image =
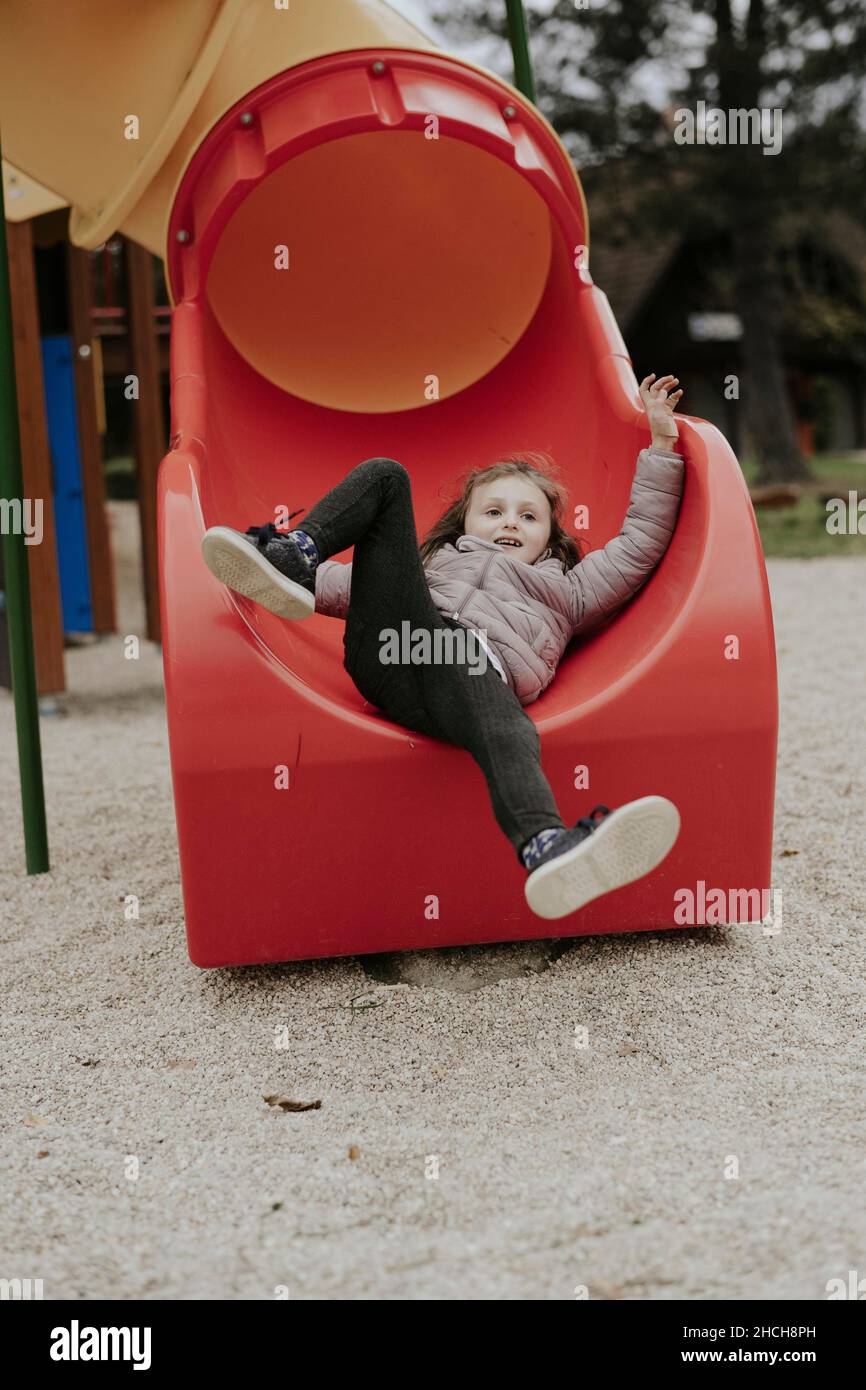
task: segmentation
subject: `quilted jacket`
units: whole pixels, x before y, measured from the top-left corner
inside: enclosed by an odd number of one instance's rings
[[[559,659],[574,635],[582,636],[617,613],[642,586],[664,554],[672,536],[682,494],[685,466],[682,455],[651,448],[639,452],[629,503],[621,532],[601,548],[588,553],[582,561],[566,572],[548,549],[530,566],[489,540],[467,535],[439,548],[424,566],[434,604],[444,614],[482,632],[504,667],[509,685],[522,705],[534,702],[554,678]],[[328,559],[316,566],[315,611],[345,620],[350,597],[352,565]]]

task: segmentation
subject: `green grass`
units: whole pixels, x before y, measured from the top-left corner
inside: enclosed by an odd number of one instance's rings
[[[866,555],[866,534],[831,534],[826,530],[830,514],[819,496],[804,489],[804,494],[795,505],[776,508],[756,507],[755,511],[765,556],[773,556],[810,558],[819,556]],[[804,486],[815,488],[818,492],[844,499],[847,513],[848,490],[856,490],[861,499],[866,497],[866,458],[862,455],[830,453],[812,456],[807,462],[815,482]],[[745,458],[740,460],[745,479],[753,486],[756,470],[753,460]],[[866,516],[860,523],[866,532]]]

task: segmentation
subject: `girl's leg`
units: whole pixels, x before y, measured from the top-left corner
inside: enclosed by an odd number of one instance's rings
[[[320,561],[354,544],[350,597],[344,636],[344,664],[361,694],[397,722],[419,730],[424,722],[418,694],[417,666],[382,663],[383,630],[401,633],[401,624],[407,621],[411,629],[432,632],[442,622],[431,596],[419,553],[409,474],[397,460],[375,457],[356,466],[340,484],[326,494],[297,525],[315,541]]]
[[[467,665],[455,663],[420,667],[421,701],[430,727],[424,730],[469,750],[485,776],[496,821],[514,848],[519,862],[523,865],[520,849],[532,836],[549,827],[566,828],[540,760],[540,739],[535,725],[491,663],[483,674],[471,674]],[[445,618],[446,625],[457,628],[460,624]]]
[[[376,629],[397,627],[403,619],[428,628],[437,615],[420,558],[409,475],[400,462],[385,458],[371,458],[354,467],[344,480],[326,494],[295,526],[313,537],[320,562],[354,544],[347,636],[351,640],[352,628]]]

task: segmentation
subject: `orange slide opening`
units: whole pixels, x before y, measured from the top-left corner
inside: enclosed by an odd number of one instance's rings
[[[537,309],[546,284],[551,254],[551,224],[545,202],[515,170],[471,143],[449,138],[428,139],[421,131],[359,133],[319,144],[274,170],[245,197],[219,238],[208,277],[207,299],[221,327],[238,352],[266,379],[303,400],[336,410],[373,413],[414,409],[438,393],[440,400],[459,393],[490,372],[521,338]]]

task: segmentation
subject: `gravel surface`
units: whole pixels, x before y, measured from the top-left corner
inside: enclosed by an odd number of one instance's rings
[[[144,640],[138,662],[124,659],[123,636],[142,631],[135,504],[110,503],[121,615],[118,635],[66,651],[69,692],[41,719],[52,872],[29,878],[24,871],[12,699],[0,691],[0,755],[6,812],[0,827],[3,984],[1,1277],[43,1278],[46,1299],[271,1299],[282,1285],[293,1299],[572,1299],[584,1287],[592,1299],[826,1299],[827,1280],[866,1274],[864,1070],[864,938],[866,559],[771,560],[782,703],[773,886],[781,891],[782,928],[708,928],[201,972],[188,961],[183,925],[159,649]],[[296,1113],[265,1102],[266,1095],[322,1103]],[[125,918],[127,894],[139,898],[139,918]]]

